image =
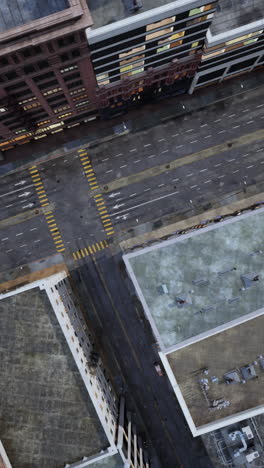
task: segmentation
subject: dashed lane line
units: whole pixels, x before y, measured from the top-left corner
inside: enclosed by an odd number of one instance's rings
[[[104,231],[108,237],[114,233],[114,229],[111,220],[108,215],[108,213],[103,197],[101,193],[94,195],[94,199],[103,227]],[[90,159],[86,150],[80,149],[82,150],[78,150],[80,160],[84,170],[85,175],[91,190],[94,190],[99,188],[96,175],[92,167]],[[85,170],[88,165],[90,170],[88,172]]]
[[[61,253],[65,251],[65,246],[63,241],[54,216],[53,211],[44,212],[44,215],[57,252]],[[41,176],[36,166],[29,167],[29,172],[34,185],[35,185],[35,189],[38,196],[41,207],[45,207],[49,205],[48,197],[47,196]],[[55,242],[56,239],[59,242]]]

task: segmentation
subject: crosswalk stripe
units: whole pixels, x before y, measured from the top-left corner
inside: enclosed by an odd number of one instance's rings
[[[98,250],[100,251],[101,249],[100,245],[96,242],[95,244],[96,244]]]
[[[112,227],[108,227],[104,229],[106,230],[104,231],[109,231],[114,229]]]
[[[81,257],[80,252],[78,250],[76,253],[78,258],[80,259]]]
[[[88,247],[90,254],[93,254],[93,251],[89,245]]]
[[[97,184],[96,186],[92,187],[91,186],[91,190],[95,190],[95,189],[99,188]]]
[[[77,259],[77,257],[74,251],[73,253],[73,257],[76,261]]]
[[[105,247],[108,247],[108,243],[107,240],[104,240]]]
[[[89,253],[86,247],[85,246],[84,250],[86,254],[87,257],[89,254]]]
[[[112,225],[111,221],[110,223],[104,224],[104,228],[106,228],[108,226],[112,226]]]
[[[101,240],[100,243],[100,244],[103,250],[105,248],[104,244]]]
[[[109,236],[111,235],[114,234],[114,230],[110,232],[105,233]]]
[[[94,252],[95,254],[97,250],[96,249],[96,248],[94,244],[91,246]]]
[[[61,249],[57,249],[57,252],[64,252],[65,251],[65,247]]]

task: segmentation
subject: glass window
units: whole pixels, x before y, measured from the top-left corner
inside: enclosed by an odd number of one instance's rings
[[[127,57],[133,54],[144,51],[146,47],[144,44],[143,46],[142,46],[135,48],[134,48],[129,51],[124,53],[120,53],[119,56],[120,59],[123,58]]]
[[[221,49],[220,49],[208,54],[202,56],[202,60],[206,60],[213,57],[223,54],[226,50],[225,48]]]
[[[191,46],[193,48],[198,46],[199,45],[199,41],[195,41],[197,42],[193,42]]]
[[[146,35],[146,40],[151,40],[169,33],[173,31],[173,27],[169,27],[171,28],[168,28],[154,32],[150,34]]]
[[[109,84],[110,80],[109,82],[109,77],[108,73],[103,73],[105,74],[96,75],[96,78],[99,85],[104,85]]]
[[[166,44],[168,45],[165,45],[161,47],[160,46],[157,50],[157,53],[163,52],[164,51],[170,49],[170,44]]]
[[[243,41],[245,39],[252,38],[250,37],[255,36],[261,34],[262,34],[263,30],[260,30],[238,37],[226,42],[225,44],[228,45],[233,44],[237,42]],[[256,39],[258,39],[257,37]]]
[[[203,10],[202,8],[204,7],[198,7],[200,8],[195,8],[190,10],[189,12],[189,16],[193,16],[198,14],[202,12]]]
[[[158,22],[153,23],[146,26],[146,31],[150,31],[154,29],[156,29],[160,27],[165,26],[174,22],[175,22],[176,17],[174,15],[173,17],[167,18],[164,19]]]
[[[170,35],[170,40],[172,40],[180,38],[184,36],[185,35],[185,31],[181,31],[181,32],[176,33],[171,36]],[[172,48],[182,44],[182,42],[184,41],[181,40],[171,43],[170,47]]]

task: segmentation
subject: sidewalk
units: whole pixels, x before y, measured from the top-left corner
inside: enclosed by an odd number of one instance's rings
[[[115,128],[125,122],[129,123],[130,132],[133,133],[151,128],[168,120],[179,117],[217,103],[262,87],[264,83],[263,78],[263,70],[260,70],[234,78],[216,86],[212,86],[196,91],[192,96],[188,95],[181,95],[147,104],[132,110],[125,114],[110,120],[104,121],[99,119],[47,137],[15,148],[3,154],[4,160],[0,162],[0,177],[12,171],[18,170],[29,165],[75,152],[79,148],[84,146],[91,147],[104,141],[108,141],[120,137]]]

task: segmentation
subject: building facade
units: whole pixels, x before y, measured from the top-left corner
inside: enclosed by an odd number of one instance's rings
[[[38,9],[30,8],[30,1],[13,0],[14,6],[21,14],[12,15],[7,0],[2,1],[0,7],[0,66],[0,150],[5,151],[15,146],[39,139],[97,118],[110,118],[125,112],[131,107],[180,94],[191,94],[205,86],[217,84],[229,78],[263,67],[264,59],[264,8],[261,0],[216,0],[191,0],[163,1],[144,2],[124,0],[109,0],[107,7],[101,6],[94,0],[59,0],[51,7],[37,0]]]

